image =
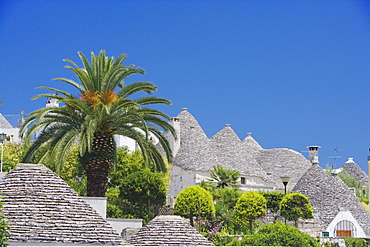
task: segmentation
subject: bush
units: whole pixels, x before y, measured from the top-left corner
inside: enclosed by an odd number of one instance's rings
[[[345,243],[345,246],[348,247],[366,247],[369,245],[367,245],[365,240],[364,239],[356,238],[346,238],[344,239]]]
[[[219,246],[227,246],[231,243],[232,243],[236,240],[238,240],[235,237],[223,235],[219,233],[217,233],[211,240],[214,245]]]
[[[0,246],[8,246],[8,245],[4,243],[7,242],[9,234],[9,228],[7,224],[6,220],[2,212],[2,204],[4,203],[0,203]],[[1,196],[0,198],[1,200]]]
[[[316,239],[305,233],[303,233],[298,229],[294,227],[281,223],[283,222],[278,222],[273,224],[265,224],[256,232],[253,235],[244,237],[241,242],[242,245],[251,246],[281,246],[300,247],[304,246],[307,247],[320,247],[320,243]]]

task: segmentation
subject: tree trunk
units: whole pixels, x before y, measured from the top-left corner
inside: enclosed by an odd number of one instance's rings
[[[298,227],[298,219],[294,220],[294,225],[297,229]]]
[[[114,149],[114,142],[113,138],[100,133],[94,135],[91,153],[84,154],[89,158],[85,159],[86,164],[85,168],[87,179],[87,196],[96,197],[104,197],[107,189],[107,180],[108,172],[109,168],[113,161]]]
[[[253,234],[253,221],[251,220],[249,220],[249,229],[250,227],[249,231],[250,229],[250,234]]]

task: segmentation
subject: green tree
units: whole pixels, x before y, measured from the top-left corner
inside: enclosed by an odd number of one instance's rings
[[[163,175],[158,173],[154,173],[147,170],[137,172],[133,173],[125,178],[122,182],[120,186],[120,192],[119,197],[127,200],[130,202],[130,206],[136,206],[143,211],[148,215],[148,220],[154,218],[154,210],[159,207],[165,205],[166,195],[166,188],[162,178]]]
[[[55,78],[76,88],[80,95],[76,97],[65,91],[48,87],[39,87],[55,92],[51,94],[41,94],[33,98],[47,97],[57,99],[62,105],[61,107],[52,107],[39,109],[29,114],[21,128],[21,135],[28,143],[37,131],[43,131],[32,144],[23,158],[23,162],[29,162],[41,146],[47,146],[38,161],[49,155],[57,160],[59,165],[63,164],[67,153],[75,142],[79,142],[79,148],[80,162],[87,177],[87,195],[99,197],[105,196],[108,171],[115,158],[116,147],[113,136],[118,135],[126,136],[135,140],[141,149],[145,164],[153,164],[157,170],[165,170],[165,159],[157,147],[150,139],[153,134],[158,140],[169,160],[171,159],[171,152],[169,143],[161,130],[168,131],[175,135],[174,129],[168,121],[168,115],[147,106],[155,104],[162,104],[171,105],[169,100],[152,96],[146,96],[135,99],[131,98],[138,93],[152,93],[158,89],[154,84],[146,82],[137,82],[126,85],[123,80],[134,74],[144,74],[144,70],[133,65],[126,66],[122,65],[126,57],[124,53],[117,58],[107,57],[105,51],[101,51],[99,55],[91,54],[91,64],[81,52],[78,53],[84,67],[80,68],[77,64],[70,60],[65,60],[73,66],[65,66],[76,74],[79,80],[78,82],[64,78]]]
[[[357,180],[355,179],[353,175],[349,174],[347,171],[343,171],[339,173],[338,172],[338,177],[340,177],[343,182],[349,187],[355,188],[356,193],[356,197],[360,199],[364,198],[368,198],[368,187],[366,184],[362,184]]]
[[[13,169],[18,164],[19,164],[25,151],[25,149],[23,145],[19,143],[7,142],[5,142],[4,145],[3,167],[3,172],[7,172]]]
[[[234,212],[235,221],[236,225],[242,226],[246,223],[249,224],[249,230],[251,234],[253,231],[253,224],[256,219],[259,218],[265,214],[267,201],[262,195],[256,192],[252,191],[247,191],[241,195],[236,204]]]
[[[234,234],[234,222],[232,221],[233,215],[233,211],[237,201],[242,194],[242,190],[230,187],[220,187],[212,189],[212,195],[214,200],[215,210],[216,208],[215,220],[222,222],[222,227],[221,231],[226,232],[230,234]]]
[[[313,210],[309,200],[308,199],[305,195],[298,193],[292,193],[284,196],[280,204],[280,215],[290,221],[294,221],[296,227],[298,227],[298,219],[301,218],[306,219],[310,219],[314,217],[313,214]]]
[[[202,217],[206,218],[211,216],[215,214],[215,207],[213,203],[213,199],[211,193],[207,191],[199,186],[190,186],[184,190],[179,193],[175,204],[174,213],[190,219],[191,226],[194,226],[194,217],[198,217],[198,221]]]
[[[2,212],[2,204],[4,203],[0,203],[0,247],[7,246],[9,245],[5,244],[7,242],[9,234],[9,228],[7,224],[7,222]]]
[[[303,233],[298,229],[282,223],[283,222],[279,222],[272,224],[265,224],[256,232],[253,235],[242,238],[241,245],[262,246],[279,246],[302,247],[302,246],[309,247],[307,246],[316,247],[321,247],[320,243],[316,239],[305,233]]]
[[[221,187],[221,188],[229,186],[232,186],[236,184],[239,177],[239,173],[238,171],[222,167],[223,166],[217,165],[213,167],[214,170],[212,171],[210,175],[213,181],[215,181],[217,185],[217,187]]]
[[[260,194],[264,196],[267,201],[267,209],[270,209],[272,213],[273,212],[278,212],[280,208],[280,203],[283,197],[284,197],[284,193],[278,192],[260,192]]]

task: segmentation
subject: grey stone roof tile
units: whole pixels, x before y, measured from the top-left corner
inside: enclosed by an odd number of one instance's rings
[[[257,163],[249,146],[242,142],[229,125],[221,130],[212,137],[208,138],[199,124],[196,120],[187,110],[184,110],[176,117],[180,119],[180,137],[180,149],[173,162],[173,164],[181,167],[187,170],[191,170],[212,171],[214,166],[221,165],[226,168],[238,170],[243,175],[254,176],[259,177],[270,183],[271,180],[264,170]]]
[[[345,171],[350,174],[358,181],[362,184],[367,184],[368,182],[368,177],[364,171],[354,162],[352,158],[349,158],[349,159],[341,168]]]
[[[9,123],[10,122],[6,120],[4,116],[0,113],[0,128],[6,128],[4,129],[13,128],[13,126]]]
[[[314,209],[315,218],[318,219],[321,226],[321,230],[325,231],[336,215],[342,210],[348,210],[358,222],[365,232],[367,236],[370,236],[370,215],[358,200],[355,195],[344,183],[338,176],[329,176],[326,171],[317,165],[313,165],[302,177],[293,189],[293,191],[301,193],[308,197]]]
[[[42,165],[26,164],[19,164],[16,168],[11,171],[0,180],[0,196],[5,197],[0,200],[4,203],[3,208],[4,215],[9,221],[10,233],[9,242],[25,243],[61,244],[110,245],[119,245],[123,244],[122,240],[118,234],[94,209],[82,199],[60,178],[49,169]]]
[[[285,148],[275,148],[277,149],[260,150],[258,156],[256,157],[257,161],[266,172],[271,175],[271,176],[278,188],[284,188],[282,183],[280,177],[287,176],[291,178],[287,186],[287,190],[291,190],[299,180],[312,165],[303,155],[293,150]]]
[[[252,137],[251,133],[248,133],[246,138],[243,141],[243,143],[252,149],[258,150],[262,150],[263,149],[259,143]]]
[[[130,244],[137,246],[214,246],[211,242],[204,237],[193,228],[186,220],[179,216],[171,215],[159,215],[146,225],[140,229],[138,233],[133,236],[130,240]]]

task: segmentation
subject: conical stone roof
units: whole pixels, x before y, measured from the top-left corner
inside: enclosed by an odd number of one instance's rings
[[[180,120],[181,127],[180,130],[180,150],[174,159],[173,164],[187,170],[212,171],[214,166],[221,165],[226,168],[237,170],[243,175],[253,176],[262,178],[265,182],[272,182],[271,178],[266,173],[257,162],[254,156],[258,143],[251,146],[240,140],[232,128],[228,125],[221,130],[212,137],[208,138],[195,118],[185,109],[176,117]]]
[[[252,133],[247,133],[247,137],[243,140],[243,143],[249,147],[256,150],[261,150],[263,149],[259,143],[252,137]]]
[[[347,162],[342,166],[342,169],[353,176],[356,180],[362,184],[367,184],[368,182],[368,178],[365,172],[354,162],[353,158],[349,158]]]
[[[325,231],[336,215],[341,211],[346,210],[350,211],[359,224],[363,229],[367,236],[370,236],[370,215],[358,200],[353,192],[344,183],[338,176],[329,176],[326,171],[317,165],[313,165],[302,177],[293,189],[293,191],[301,193],[307,196],[311,203],[314,209],[315,218],[319,221],[322,231]]]
[[[171,215],[159,215],[146,225],[139,230],[139,232],[130,239],[130,244],[137,246],[214,246],[212,243],[195,230],[186,220],[179,216]]]
[[[13,126],[9,123],[10,122],[6,120],[4,116],[0,113],[0,128],[4,128],[6,129],[13,128]]]
[[[209,144],[208,139],[206,135],[195,118],[184,108],[183,111],[179,113],[177,117],[180,119],[181,126],[180,133],[181,138],[180,141],[180,149],[176,156],[174,157],[173,164],[181,167],[187,170],[204,170],[209,171],[213,170],[213,166],[217,164],[215,157],[212,154],[212,150]]]
[[[123,244],[122,240],[116,231],[87,203],[76,194],[65,182],[49,169],[42,165],[28,164],[19,164],[16,168],[11,171],[0,180],[0,196],[5,197],[0,200],[4,203],[3,208],[3,213],[9,222],[10,232],[9,243],[18,243],[62,245],[118,245]]]

